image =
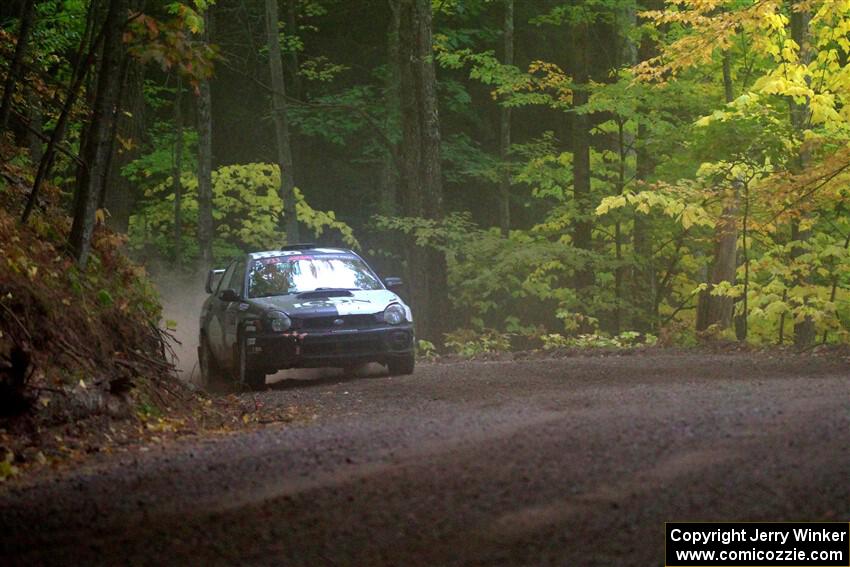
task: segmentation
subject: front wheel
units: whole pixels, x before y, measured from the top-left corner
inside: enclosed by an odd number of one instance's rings
[[[415,367],[415,355],[411,353],[405,355],[390,357],[387,362],[387,365],[390,376],[408,375],[413,374]]]
[[[239,340],[238,355],[238,364],[237,368],[238,372],[237,378],[240,384],[244,385],[251,389],[256,390],[262,389],[265,385],[265,380],[266,376],[264,372],[249,367],[247,353],[247,346],[244,338]]]

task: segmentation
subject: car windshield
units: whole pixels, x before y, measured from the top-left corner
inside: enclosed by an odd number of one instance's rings
[[[382,289],[381,283],[362,260],[353,255],[312,255],[285,256],[257,259],[252,263],[249,275],[249,297],[253,298],[293,294],[319,290],[373,290]]]

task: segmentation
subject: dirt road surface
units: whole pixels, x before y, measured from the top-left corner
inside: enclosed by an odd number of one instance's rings
[[[836,358],[655,353],[630,355],[422,365],[411,377],[333,377],[302,381],[286,380],[255,396],[264,404],[300,405],[316,415],[311,420],[216,438],[178,441],[167,447],[115,457],[71,471],[3,489],[0,495],[0,563],[11,565],[139,564],[332,566],[345,565],[663,565],[664,521],[763,520],[850,520],[850,366]]]

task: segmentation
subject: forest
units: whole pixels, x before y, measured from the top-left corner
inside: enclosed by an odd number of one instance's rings
[[[7,165],[20,172],[27,190],[19,200],[3,196],[3,206],[18,225],[49,235],[48,197],[70,218],[62,249],[80,275],[103,261],[98,234],[114,234],[109,243],[149,270],[192,274],[223,266],[237,253],[307,241],[353,248],[386,275],[403,275],[415,315],[422,353],[445,349],[465,354],[515,349],[660,344],[691,346],[708,340],[807,348],[848,341],[850,265],[850,106],[850,2],[833,0],[188,0],[11,0],[0,3],[0,122]],[[13,185],[5,169],[0,196]],[[4,252],[9,269],[27,271]]]

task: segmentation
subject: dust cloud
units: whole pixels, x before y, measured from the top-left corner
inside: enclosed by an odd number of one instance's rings
[[[199,330],[199,321],[202,305],[208,296],[204,290],[206,272],[187,275],[158,269],[152,272],[152,279],[160,295],[163,309],[161,325],[169,327],[176,340],[172,345],[176,358],[175,362],[179,379],[196,384],[200,384],[197,353]]]

